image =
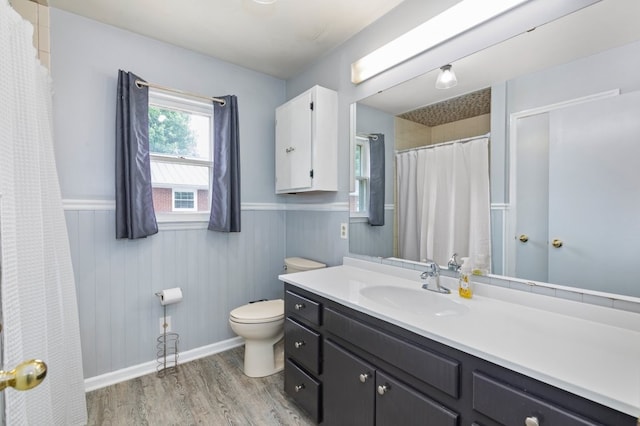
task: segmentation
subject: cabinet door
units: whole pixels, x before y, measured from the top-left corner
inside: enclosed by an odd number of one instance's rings
[[[398,425],[409,426],[413,425],[436,426],[458,426],[458,414],[409,387],[379,371],[376,374],[376,426],[383,426],[387,425],[392,426]]]
[[[282,191],[310,188],[312,184],[312,179],[310,175],[312,168],[312,116],[311,103],[313,99],[310,91],[297,97],[276,109],[276,152],[275,156],[276,191]]]
[[[375,371],[373,367],[361,359],[346,351],[330,341],[325,341],[324,352],[325,371],[323,376],[324,422],[328,425],[374,425],[375,382],[374,375]]]

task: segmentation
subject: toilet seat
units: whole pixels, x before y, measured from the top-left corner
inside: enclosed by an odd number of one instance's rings
[[[230,313],[230,320],[238,323],[253,324],[264,323],[282,320],[284,317],[284,302],[281,298],[275,300],[271,300],[247,304],[234,309]]]

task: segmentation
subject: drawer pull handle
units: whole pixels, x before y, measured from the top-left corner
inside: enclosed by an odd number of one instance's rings
[[[390,386],[387,384],[383,385],[380,385],[378,386],[377,391],[379,395],[383,395],[390,390]]]
[[[297,303],[299,304],[295,304],[294,308],[296,309],[294,310],[301,310],[305,308],[305,304],[303,303]]]
[[[301,391],[302,390],[306,389],[305,388],[304,384],[299,384],[294,387],[296,393]]]
[[[298,349],[305,345],[305,342],[303,341],[296,341],[294,344],[295,348]]]
[[[525,418],[525,426],[539,426],[539,422],[537,417],[533,416],[530,416],[530,417]]]
[[[370,377],[371,379],[371,374],[367,373],[363,373],[359,375],[359,379],[361,383],[365,383]]]

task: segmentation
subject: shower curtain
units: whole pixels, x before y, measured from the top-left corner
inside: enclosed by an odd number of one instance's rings
[[[418,261],[433,260],[444,266],[455,252],[461,257],[469,257],[473,262],[481,258],[490,266],[490,216],[488,138],[484,137],[468,141],[459,141],[429,148],[424,148],[396,153],[398,206],[398,249],[400,258]]]
[[[48,365],[47,377],[39,386],[29,391],[20,392],[9,389],[4,391],[6,424],[59,425],[79,425],[87,422],[75,285],[53,149],[50,82],[47,70],[39,64],[32,43],[32,27],[11,8],[6,0],[0,0],[0,138],[0,291],[2,314],[3,370],[10,370],[23,361],[34,358],[43,359]]]

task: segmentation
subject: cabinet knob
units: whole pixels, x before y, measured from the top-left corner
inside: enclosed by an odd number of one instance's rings
[[[301,391],[301,390],[305,389],[305,388],[304,384],[299,384],[294,387],[294,389],[296,393]]]
[[[552,244],[553,247],[555,248],[559,248],[563,246],[563,241],[559,239],[553,239]]]
[[[383,385],[380,385],[378,386],[377,391],[379,395],[383,395],[390,390],[390,386],[387,384]]]
[[[303,303],[297,303],[299,304],[295,304],[294,307],[295,310],[301,310],[305,308],[305,304]]]
[[[523,235],[520,235],[518,239],[519,239],[520,242],[524,243],[528,242],[529,238],[526,234],[521,234]]]
[[[285,150],[287,154],[288,153],[292,152],[296,149],[294,147],[290,147]]]
[[[296,349],[298,349],[305,345],[305,342],[303,341],[298,341],[294,342],[294,345]]]
[[[539,422],[537,417],[533,416],[531,416],[526,418],[525,419],[525,426],[539,426]]]
[[[372,376],[368,373],[363,373],[359,375],[359,378],[360,382],[364,383]]]

